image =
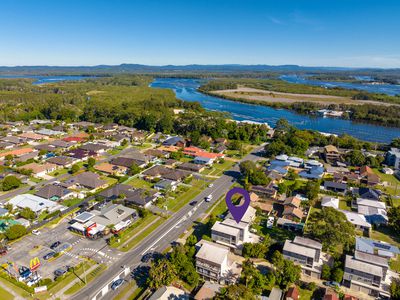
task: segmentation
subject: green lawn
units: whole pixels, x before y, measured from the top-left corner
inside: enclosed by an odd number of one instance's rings
[[[312,296],[313,292],[309,290],[305,289],[300,289],[299,287],[299,300],[310,300]]]
[[[161,218],[156,221],[150,226],[143,231],[142,231],[140,235],[137,236],[128,242],[125,246],[125,247],[120,249],[120,250],[125,251],[127,251],[133,248],[153,231],[165,221],[165,219]]]
[[[375,240],[387,242],[397,246],[400,247],[400,239],[398,235],[398,233],[392,231],[390,228],[386,227],[380,227],[376,229],[371,231],[370,237]]]
[[[149,182],[144,180],[137,177],[135,177],[126,183],[136,188],[141,188],[146,189],[148,190],[152,188],[153,184]]]
[[[387,187],[380,186],[376,187],[387,193],[391,195],[399,195],[400,193],[400,181],[393,175],[384,174],[377,169],[373,169],[374,173],[377,174],[380,178],[382,182],[385,181],[389,184]],[[396,206],[400,205],[400,202],[396,201],[394,201],[394,202]]]
[[[346,200],[342,199],[340,199],[339,204],[339,209],[345,210],[352,211],[352,209],[348,202]]]
[[[0,277],[0,280],[2,283],[3,284],[11,289],[16,292],[16,293],[24,298],[28,299],[30,295],[28,292],[21,288],[13,284],[7,280],[3,278]],[[0,295],[6,295],[6,294],[2,292]],[[11,298],[8,299],[14,299],[14,298],[11,294]],[[1,296],[0,299],[3,299]],[[5,290],[4,292],[6,292]]]
[[[191,185],[193,186],[192,187],[183,192],[180,192],[176,197],[170,198],[165,202],[161,204],[162,207],[167,206],[168,210],[175,212],[179,210],[180,208],[186,204],[203,190],[204,182],[201,180],[192,180]]]
[[[103,272],[107,269],[106,265],[102,264],[100,264],[86,276],[87,283],[91,282],[93,280]],[[75,293],[81,289],[85,284],[80,281],[81,282],[76,283],[71,287],[65,291],[65,295],[70,295]]]
[[[67,199],[62,202],[62,204],[68,207],[70,207],[79,203],[83,201],[85,199],[73,198],[71,199]]]
[[[391,269],[398,273],[400,272],[400,259],[399,255],[396,259],[392,259],[389,263]]]
[[[50,176],[56,177],[62,175],[67,174],[69,170],[66,168],[61,168],[63,169],[58,169],[48,174]]]
[[[14,299],[14,296],[4,289],[0,287],[0,299],[3,300],[10,300]]]
[[[152,144],[148,143],[144,143],[142,144],[138,144],[136,145],[135,143],[134,147],[140,149],[147,149],[152,148]]]
[[[99,179],[106,180],[109,186],[113,185],[114,184],[118,181],[117,179],[106,176],[101,176],[103,177],[99,177],[101,178]]]
[[[120,241],[116,242],[111,245],[113,247],[118,247],[126,241],[133,236],[143,228],[153,221],[158,217],[155,215],[150,214],[144,218],[141,219],[137,221],[128,228],[121,234]]]

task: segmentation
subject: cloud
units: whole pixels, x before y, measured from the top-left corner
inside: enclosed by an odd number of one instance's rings
[[[285,23],[279,19],[272,16],[269,16],[269,19],[272,23],[280,25],[284,25]]]
[[[311,28],[315,30],[323,30],[324,28],[319,20],[313,18],[305,15],[304,14],[303,12],[297,10],[293,12],[290,15],[291,22],[298,24],[309,26]]]

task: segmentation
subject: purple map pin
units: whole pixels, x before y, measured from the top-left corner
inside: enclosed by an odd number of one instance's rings
[[[235,187],[229,191],[226,195],[226,203],[230,212],[237,223],[239,223],[246,212],[250,203],[250,196],[248,192],[245,189],[237,187]],[[239,194],[243,195],[244,199],[244,203],[242,205],[238,206],[234,205],[232,202],[232,198],[234,194]]]

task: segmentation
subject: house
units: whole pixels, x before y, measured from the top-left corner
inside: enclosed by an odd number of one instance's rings
[[[400,251],[398,247],[385,242],[375,240],[363,237],[356,237],[356,244],[355,248],[357,251],[366,252],[364,253],[374,254],[382,257],[391,258],[395,258],[399,253],[400,255]]]
[[[200,289],[199,289],[194,297],[195,300],[212,300],[221,290],[223,286],[220,285],[220,284],[208,282],[205,282]]]
[[[172,146],[183,147],[185,146],[185,142],[183,138],[176,136],[175,137],[171,137],[165,140],[162,144],[165,146]]]
[[[49,143],[49,144],[53,146],[58,149],[64,150],[68,150],[70,148],[74,145],[74,143],[65,141],[63,140],[55,140]]]
[[[16,163],[21,162],[25,162],[32,159],[34,160],[38,158],[39,156],[39,151],[35,150],[35,151],[30,152],[19,156],[14,158],[14,160]]]
[[[49,173],[54,171],[57,169],[57,165],[51,163],[45,162],[44,164],[40,164],[33,162],[35,163],[31,163],[24,165],[17,169],[32,170],[32,174],[36,177],[42,177]]]
[[[109,147],[105,145],[97,143],[88,143],[81,146],[80,145],[80,149],[82,149],[88,152],[94,152],[98,154],[104,153],[105,151],[109,149]]]
[[[17,136],[4,136],[6,137],[1,137],[0,140],[1,141],[4,143],[13,144],[15,146],[20,146],[28,142],[27,141],[27,140],[28,139]]]
[[[297,195],[295,196],[294,196],[286,198],[283,204],[283,205],[291,207],[299,208],[301,204],[301,200]]]
[[[154,188],[158,190],[168,191],[175,191],[177,187],[177,182],[172,180],[164,179],[165,180],[158,181],[154,186]]]
[[[321,179],[324,174],[324,167],[320,166],[314,166],[312,167],[307,169],[300,172],[299,171],[299,176],[303,178],[312,179]]]
[[[106,188],[108,186],[108,182],[106,180],[102,180],[98,174],[91,172],[85,172],[72,177],[61,184],[69,188],[85,188],[89,190],[90,192],[94,192],[100,189]]]
[[[34,195],[53,201],[57,201],[67,199],[75,196],[74,192],[66,188],[59,185],[53,184],[48,184],[39,189]]]
[[[274,187],[273,183],[271,181],[267,186],[257,185],[251,186],[251,191],[261,197],[267,198],[271,198],[273,199],[277,197],[277,191]]]
[[[324,147],[323,153],[324,159],[328,162],[333,162],[338,161],[341,159],[341,155],[337,148],[335,146],[331,145],[328,145]]]
[[[376,185],[380,183],[380,179],[378,175],[374,173],[372,169],[368,166],[362,166],[360,169],[360,174],[362,178],[361,179],[361,183],[366,184],[372,186]]]
[[[391,148],[386,154],[385,159],[385,163],[389,166],[393,166],[395,170],[396,169],[400,169],[400,149],[396,148]]]
[[[151,156],[159,158],[167,158],[169,157],[169,153],[168,152],[157,149],[149,149],[145,151],[144,154],[148,156]]]
[[[322,250],[322,244],[318,242],[311,239],[298,236],[296,236],[293,241],[286,240],[283,248],[283,255],[285,259],[288,259],[301,266],[303,274],[315,278],[321,278],[321,271],[323,263]]]
[[[276,287],[273,287],[270,293],[267,298],[267,300],[281,300],[282,298],[283,292],[280,288]]]
[[[128,205],[136,205],[141,207],[145,207],[145,208],[149,206],[156,200],[158,195],[155,191],[142,189],[135,189],[135,190],[131,192],[126,194],[125,203]]]
[[[337,209],[339,209],[339,199],[334,197],[328,196],[323,196],[321,200],[321,206],[324,207],[331,207]]]
[[[228,248],[218,244],[202,240],[200,249],[195,255],[196,265],[196,270],[200,277],[205,280],[218,283],[223,282],[225,278],[228,274],[230,270],[230,266],[228,260],[229,249]]]
[[[32,148],[19,148],[21,149],[17,149],[5,152],[0,153],[0,160],[4,160],[6,156],[18,157],[22,157],[20,156],[36,151]]]
[[[346,217],[349,222],[353,224],[356,228],[366,232],[370,232],[369,231],[372,227],[370,223],[366,220],[365,216],[358,213],[353,212],[345,210],[340,210]]]
[[[283,217],[289,220],[296,221],[300,221],[303,219],[304,215],[303,211],[299,208],[288,206],[286,206],[282,214]]]
[[[353,188],[352,191],[353,197],[356,197],[366,199],[374,200],[379,201],[381,196],[382,192],[378,190],[370,188],[361,187],[359,188]]]
[[[88,160],[89,157],[96,157],[98,154],[95,152],[91,151],[87,151],[83,149],[77,148],[78,149],[73,149],[66,152],[65,155],[69,156],[76,159],[77,160],[84,161]]]
[[[180,164],[177,168],[180,169],[192,172],[199,173],[203,171],[205,167],[203,166],[205,165],[198,164],[187,162],[185,163]]]
[[[62,210],[66,208],[62,206],[57,204],[56,202],[48,200],[38,196],[30,194],[21,194],[14,197],[7,202],[8,203],[20,209],[29,208],[37,215],[38,215],[44,211],[49,211],[50,213],[57,210]]]
[[[193,161],[194,164],[207,165],[212,165],[214,162],[215,158],[204,157],[200,156],[196,156]]]
[[[66,137],[62,139],[64,141],[70,143],[81,143],[85,141],[86,139],[84,137],[74,136],[68,136],[70,137]]]
[[[172,300],[170,299],[188,300],[190,299],[189,294],[184,291],[183,290],[173,286],[163,286],[154,292],[147,300]]]
[[[326,181],[325,180],[324,185],[325,190],[332,191],[338,193],[340,193],[345,194],[347,191],[347,184],[345,183],[336,182],[332,181]]]
[[[340,299],[336,292],[329,290],[328,289],[323,298],[323,300],[340,300]]]
[[[53,146],[49,144],[40,144],[35,146],[34,145],[34,149],[41,151],[52,152],[56,150],[57,149]]]
[[[54,164],[60,167],[66,168],[70,168],[76,160],[72,157],[64,156],[57,156],[47,159],[48,164],[49,163]]]
[[[6,150],[14,148],[15,144],[6,142],[0,142],[0,150]]]
[[[279,228],[282,228],[291,231],[302,233],[304,228],[304,223],[302,223],[294,221],[284,218],[278,218],[276,222],[276,226]]]
[[[295,286],[293,286],[288,289],[284,297],[285,300],[298,300],[300,295],[299,292],[298,288]]]
[[[138,161],[132,158],[124,157],[117,157],[115,158],[114,158],[109,162],[113,165],[120,166],[128,168],[130,168],[135,164],[141,168],[145,167],[146,163],[141,161]]]
[[[101,172],[112,175],[121,176],[127,174],[128,169],[127,167],[114,165],[106,162],[104,162],[94,166],[95,169]]]
[[[389,288],[390,282],[388,276],[385,276],[384,267],[379,265],[380,261],[376,258],[371,261],[365,261],[369,258],[364,259],[360,259],[360,256],[353,255],[355,256],[346,255],[344,272],[342,284],[346,287],[356,291],[364,293],[373,297],[378,297],[381,295],[389,298],[390,296]]]
[[[26,132],[19,135],[18,136],[22,138],[27,139],[28,143],[33,142],[42,141],[40,140],[48,139],[48,137],[44,135],[39,134],[31,132]]]
[[[387,224],[388,220],[387,212],[385,203],[378,201],[367,199],[357,198],[356,200],[356,204],[358,211],[358,213],[365,216],[367,221],[372,224],[375,225]]]
[[[45,136],[56,136],[65,135],[65,132],[61,131],[53,130],[45,128],[41,129],[35,132],[38,134]]]
[[[130,225],[134,219],[138,217],[136,210],[132,208],[127,207],[121,204],[112,204],[104,207],[100,210],[92,210],[91,213],[96,215],[90,220],[105,227],[112,226],[113,233],[116,233],[124,229]]]

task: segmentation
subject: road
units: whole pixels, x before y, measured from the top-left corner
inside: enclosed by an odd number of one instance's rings
[[[174,241],[197,219],[216,201],[228,191],[239,175],[239,167],[235,166],[213,182],[213,186],[202,191],[199,195],[192,199],[192,201],[197,201],[197,206],[192,206],[189,204],[185,205],[181,210],[177,212],[145,238],[138,246],[121,256],[119,260],[104,273],[78,292],[71,298],[76,300],[87,299],[94,299],[96,295],[100,293],[104,286],[110,285],[111,281],[118,276],[118,275],[125,266],[135,267],[139,265],[141,257],[147,252],[156,250],[160,252],[168,247]],[[260,158],[258,154],[262,146],[257,148],[241,160],[256,160]],[[204,198],[210,194],[214,195],[212,202],[205,202]],[[103,299],[99,295],[96,300]],[[109,299],[113,297],[107,295]]]

